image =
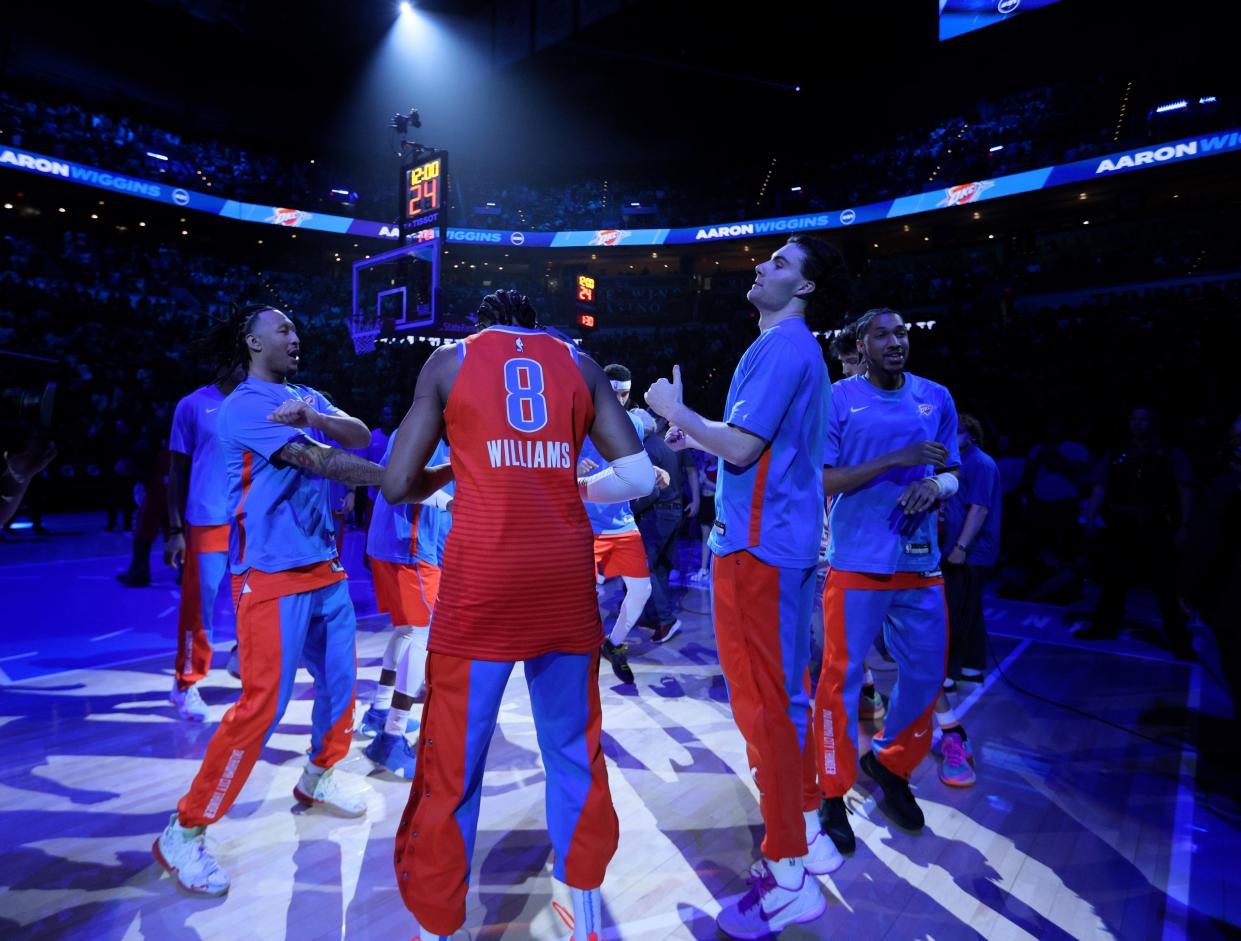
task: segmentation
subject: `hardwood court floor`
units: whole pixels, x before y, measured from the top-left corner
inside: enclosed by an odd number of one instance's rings
[[[167,699],[171,654],[137,662],[38,676],[0,688],[0,719],[6,761],[0,780],[0,937],[120,939],[409,939],[411,932],[390,868],[392,837],[409,785],[372,769],[358,742],[343,766],[369,794],[367,819],[343,820],[301,810],[291,796],[308,742],[311,687],[303,671],[292,703],[230,816],[209,830],[209,842],[234,881],[229,897],[209,902],[181,897],[150,858],[150,845],[193,775],[214,725],[237,694],[239,684],[217,668],[203,685],[214,719],[203,727],[177,720]],[[986,685],[961,690],[980,771],[978,786],[957,791],[940,785],[933,760],[920,767],[913,784],[929,822],[923,835],[909,836],[888,826],[864,777],[849,797],[860,848],[840,871],[821,880],[830,904],[819,921],[785,931],[784,939],[1161,938],[1225,936],[1241,919],[1236,887],[1237,825],[1204,807],[1191,752],[1157,744],[1018,693],[993,672]],[[604,886],[606,938],[708,939],[720,904],[740,893],[761,832],[755,789],[727,704],[701,591],[686,594],[685,631],[665,647],[654,647],[640,628],[631,639],[637,688],[619,686],[606,667],[600,679],[611,787],[621,822],[621,844]],[[543,771],[519,669],[510,683],[488,766],[466,926],[457,938],[552,939],[568,934],[552,908],[551,853],[544,829]],[[1154,736],[1175,736],[1201,693],[1200,670],[1149,656],[1074,647],[1019,609],[992,612],[1010,635],[994,637],[995,652],[1013,683]],[[386,636],[383,620],[367,618],[359,635],[360,700],[369,699]],[[879,669],[879,686],[889,688],[895,674]]]

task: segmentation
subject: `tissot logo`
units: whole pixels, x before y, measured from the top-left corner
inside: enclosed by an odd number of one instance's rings
[[[525,239],[524,234],[520,232],[513,232],[510,236],[510,243],[516,246],[524,245]]]
[[[855,221],[856,217],[855,211],[851,209],[846,209],[840,213],[839,219],[842,225],[850,225]]]
[[[173,191],[172,196],[174,203],[180,206],[188,205],[190,201],[190,196],[186,190],[178,188]]]

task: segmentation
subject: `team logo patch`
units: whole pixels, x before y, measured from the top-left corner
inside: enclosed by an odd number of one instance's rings
[[[302,401],[310,405],[315,405],[315,400],[313,395],[308,394],[303,396],[302,397]]]
[[[933,406],[928,403],[920,403],[918,406],[918,411],[920,415],[925,416],[931,415],[933,411]]]

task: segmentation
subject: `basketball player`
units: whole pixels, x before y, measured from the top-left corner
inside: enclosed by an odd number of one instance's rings
[[[931,715],[945,675],[947,624],[934,505],[957,491],[957,416],[952,397],[943,386],[904,371],[909,351],[908,330],[899,312],[882,309],[868,311],[857,323],[858,346],[867,372],[835,382],[824,474],[825,491],[831,498],[829,572],[825,594],[825,653],[814,709],[815,741],[822,752],[819,779],[826,799],[823,814],[827,831],[843,853],[856,846],[843,798],[856,779],[858,703],[865,655],[882,627],[899,670],[883,731],[860,764],[883,787],[883,808],[894,823],[908,830],[919,830],[925,821],[908,785],[909,775],[931,749]]]
[[[385,651],[375,698],[358,728],[361,735],[375,739],[366,749],[368,758],[402,778],[412,778],[416,760],[405,736],[410,727],[409,713],[424,684],[426,658],[432,612],[439,589],[441,571],[440,532],[451,525],[451,484],[419,503],[391,505],[378,493],[373,504],[367,547],[379,610],[389,614],[394,627]],[[450,451],[442,440],[431,457],[434,464],[448,463]],[[391,435],[380,465],[388,466],[396,436]]]
[[[728,685],[734,719],[744,738],[758,788],[765,831],[761,859],[751,871],[753,889],[719,912],[717,928],[733,938],[765,938],[792,924],[815,920],[827,905],[813,874],[830,873],[844,861],[819,826],[807,693],[811,613],[824,506],[821,472],[830,404],[829,378],[821,349],[806,323],[807,314],[816,314],[844,266],[834,248],[813,237],[797,235],[756,268],[756,280],[746,297],[760,312],[760,334],[738,363],[728,394],[725,421],[708,421],[683,404],[679,366],[671,383],[661,378],[645,393],[647,405],[670,421],[669,446],[707,449],[721,459],[711,546],[713,554],[713,615],[721,667]]]
[[[615,675],[624,683],[633,684],[635,680],[623,643],[641,615],[652,592],[651,578],[646,551],[629,501],[616,503],[586,502],[586,510],[594,535],[594,553],[597,570],[601,579],[620,577],[624,585],[624,597],[612,628],[602,643],[602,654],[609,662]],[[628,402],[632,383],[630,371],[620,364],[609,364],[604,371],[622,407]],[[583,445],[578,465],[578,476],[585,476],[606,468],[607,463],[589,437]],[[645,433],[640,419],[633,411],[626,411],[640,441]],[[667,486],[668,474],[656,467],[657,486]]]
[[[816,578],[811,661],[812,686],[817,687],[817,680],[821,673],[824,630],[823,597],[828,571],[827,554],[829,545],[830,527],[825,513],[823,535]],[[865,372],[857,344],[855,324],[849,324],[834,337],[829,345],[830,356],[837,361],[845,379]],[[869,667],[865,667],[859,705],[859,718],[864,721],[873,721],[883,718],[887,710],[883,697],[875,688],[873,674]],[[827,509],[830,510],[830,496],[826,500]]]
[[[290,382],[300,363],[300,343],[294,324],[283,312],[262,304],[239,308],[216,332],[216,340],[227,353],[228,369],[244,364],[248,375],[220,405],[217,430],[228,473],[229,554],[243,674],[241,699],[229,709],[211,740],[198,773],[152,849],[156,859],[189,895],[212,897],[227,893],[230,881],[204,844],[205,828],[228,812],[287,706],[300,658],[315,680],[310,758],[293,793],[298,802],[355,818],[366,812],[361,795],[344,788],[331,769],[349,750],[356,671],[354,610],[336,552],[327,492],[329,478],[354,486],[377,483],[383,475],[380,466],[322,442],[329,438],[346,447],[363,447],[371,438],[364,423],[329,404],[319,392]]]
[[[556,877],[571,889],[577,941],[601,938],[600,885],[619,838],[602,749],[598,678],[600,623],[596,599],[591,530],[581,501],[620,502],[649,492],[654,484],[653,468],[602,370],[573,346],[538,329],[534,310],[523,295],[504,290],[485,298],[477,313],[480,331],[464,341],[435,350],[420,374],[413,404],[401,425],[381,491],[391,504],[424,499],[455,476],[454,525],[447,538],[441,583],[430,631],[426,699],[411,796],[398,828],[394,858],[398,890],[420,926],[422,941],[448,936],[463,924],[485,762],[506,683],[516,662],[522,661],[547,777],[546,810]],[[587,434],[611,467],[579,482],[574,469]],[[445,430],[451,450],[451,465],[426,466]]]
[[[171,455],[167,493],[168,533],[163,552],[165,564],[182,567],[175,679],[169,698],[182,718],[203,722],[210,713],[196,686],[210,668],[216,604],[228,578],[228,479],[215,427],[222,402],[244,378],[244,370],[237,368],[182,398],[175,407],[169,445]],[[235,663],[230,657],[230,671],[236,675]]]

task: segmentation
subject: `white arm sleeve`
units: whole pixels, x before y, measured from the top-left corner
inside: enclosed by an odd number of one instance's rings
[[[447,510],[449,505],[452,501],[452,496],[442,489],[436,491],[420,503],[429,506],[442,510]]]
[[[654,469],[645,450],[625,456],[612,462],[610,467],[589,477],[578,479],[579,491],[584,500],[597,503],[615,503],[642,497],[652,492],[655,485]]]

